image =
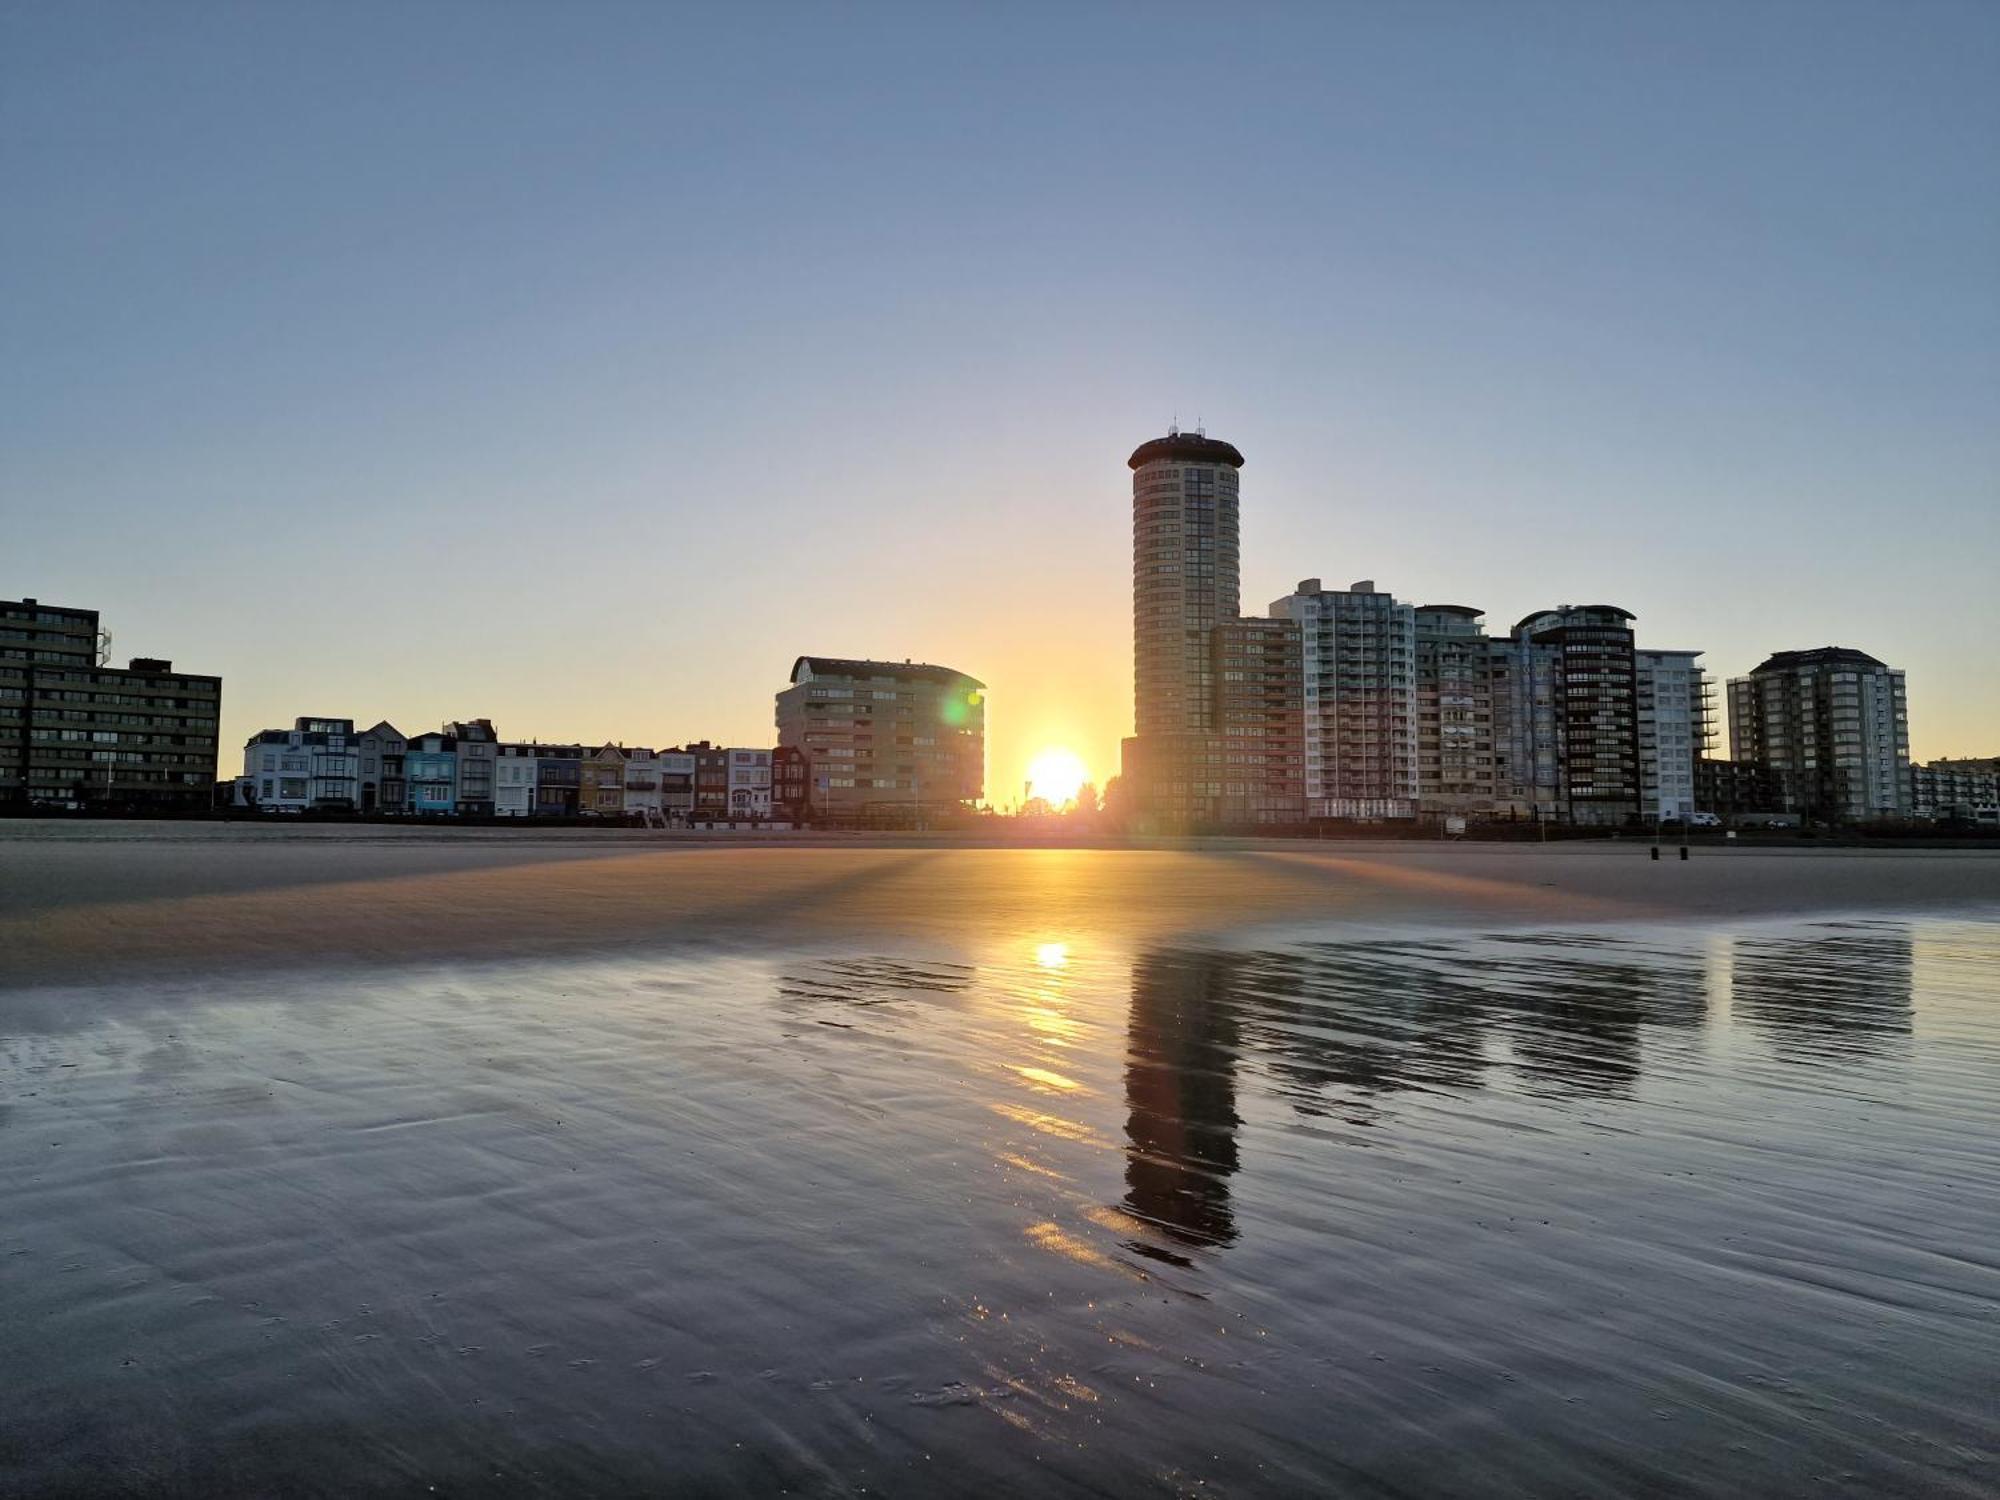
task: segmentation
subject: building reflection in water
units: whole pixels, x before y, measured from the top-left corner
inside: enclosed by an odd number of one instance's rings
[[[1547,1094],[1630,1096],[1641,1075],[1643,1038],[1649,1028],[1699,1028],[1707,1016],[1707,987],[1703,964],[1695,952],[1646,949],[1613,935],[1593,934],[1502,935],[1488,941],[1515,955],[1497,962],[1495,976],[1508,990],[1507,1032],[1514,1065],[1525,1091]]]
[[[1732,1016],[1766,1038],[1778,1056],[1815,1061],[1856,1060],[1888,1052],[1913,1031],[1913,943],[1909,923],[1884,921],[1831,924],[1802,935],[1738,936],[1732,946],[1730,962]]]
[[[1238,1168],[1236,1085],[1239,1023],[1233,988],[1241,959],[1225,953],[1173,952],[1142,955],[1133,966],[1125,1083],[1127,1106],[1126,1209],[1174,1242],[1196,1248],[1228,1245],[1236,1239],[1228,1179]],[[1139,1243],[1136,1250],[1176,1262],[1185,1259]]]

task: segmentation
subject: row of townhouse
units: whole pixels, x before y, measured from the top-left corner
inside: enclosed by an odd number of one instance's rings
[[[806,815],[806,758],[798,749],[718,746],[706,741],[663,750],[609,743],[593,748],[580,744],[502,741],[489,719],[446,723],[438,731],[406,735],[386,721],[361,730],[352,719],[299,717],[290,729],[265,730],[248,739],[233,799],[237,805],[273,813],[348,812],[477,818],[592,817],[683,824],[705,821],[802,822]]]

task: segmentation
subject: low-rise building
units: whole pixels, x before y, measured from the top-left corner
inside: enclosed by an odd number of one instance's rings
[[[404,762],[408,741],[392,724],[382,721],[359,735],[360,771],[360,807],[363,812],[400,813],[408,810],[408,793]]]
[[[1717,815],[1727,824],[1751,815],[1762,817],[1782,813],[1786,810],[1782,781],[1773,769],[1759,762],[1705,757],[1697,759],[1693,767],[1696,811]]]
[[[624,811],[652,823],[664,816],[662,770],[659,756],[653,749],[644,747],[629,747],[624,749]]]
[[[407,739],[404,760],[409,810],[421,816],[448,816],[458,812],[457,792],[459,784],[457,742],[456,736],[443,730],[419,734]]]
[[[447,723],[442,730],[457,741],[455,808],[458,815],[470,817],[493,816],[495,809],[495,770],[499,740],[491,720],[481,718],[469,721]]]
[[[495,816],[511,818],[533,817],[537,811],[541,747],[529,742],[503,742],[497,746],[494,768],[493,800]]]
[[[1909,807],[1912,817],[1936,821],[1988,825],[2000,822],[2000,758],[1966,759],[1953,760],[1948,758],[1910,767],[1908,773],[1910,786]]]
[[[535,815],[541,817],[574,817],[579,812],[582,783],[582,767],[587,751],[580,745],[541,744],[536,746],[537,762],[535,793]]]
[[[360,806],[360,747],[352,719],[298,717],[290,730],[264,730],[250,737],[245,746],[242,778],[238,781],[243,803],[267,812],[354,811]]]
[[[580,763],[579,812],[587,816],[622,818],[625,810],[625,770],[626,754],[622,747],[608,743],[583,757]]]
[[[732,747],[728,751],[728,815],[732,820],[751,819],[761,821],[770,819],[772,808],[771,750]]]
[[[779,746],[772,751],[772,813],[774,818],[801,825],[808,821],[810,809],[810,759],[797,747]]]

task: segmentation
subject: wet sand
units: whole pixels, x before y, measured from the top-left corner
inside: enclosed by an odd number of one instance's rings
[[[1540,845],[1221,843],[1210,847],[1112,850],[809,846],[732,847],[570,833],[513,834],[185,825],[45,825],[45,836],[20,836],[0,823],[0,984],[133,975],[192,978],[245,967],[594,954],[681,942],[779,943],[909,938],[949,943],[962,934],[1055,932],[1129,939],[1239,935],[1288,923],[1643,921],[1842,911],[1934,911],[2000,903],[2000,852],[1699,850],[1686,862],[1637,842]]]
[[[1085,851],[620,847],[566,840],[245,838],[0,839],[0,1494],[698,1494],[1991,1495],[1996,1485],[1993,1369],[2000,1368],[2000,860],[1978,854],[1727,852],[1653,864],[1640,846]]]

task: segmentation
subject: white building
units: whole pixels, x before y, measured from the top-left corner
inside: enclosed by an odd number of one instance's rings
[[[728,750],[728,806],[730,819],[767,819],[771,816],[772,798],[771,752],[767,749],[732,748]]]
[[[1696,810],[1694,783],[1695,761],[1703,755],[1706,743],[1707,708],[1704,674],[1697,662],[1700,651],[1634,649],[1634,677],[1641,784],[1640,814],[1643,820],[1686,819]]]
[[[1307,818],[1408,818],[1416,814],[1419,795],[1415,608],[1377,590],[1372,580],[1358,581],[1345,591],[1323,589],[1317,578],[1302,580],[1294,593],[1270,604],[1268,615],[1297,622],[1302,632],[1305,778],[1305,810]]]
[[[499,743],[494,764],[493,798],[495,815],[502,817],[530,817],[536,813],[541,747],[536,743]]]
[[[624,811],[628,814],[638,814],[652,821],[664,812],[664,791],[661,756],[651,748],[625,748],[624,781]]]
[[[237,801],[266,811],[299,812],[314,809],[349,811],[359,806],[359,746],[352,719],[299,717],[291,730],[265,730],[251,737],[245,744],[243,775],[237,781]]]
[[[667,750],[659,752],[656,758],[661,784],[660,804],[667,821],[683,825],[692,817],[695,806],[697,755],[691,751]]]

